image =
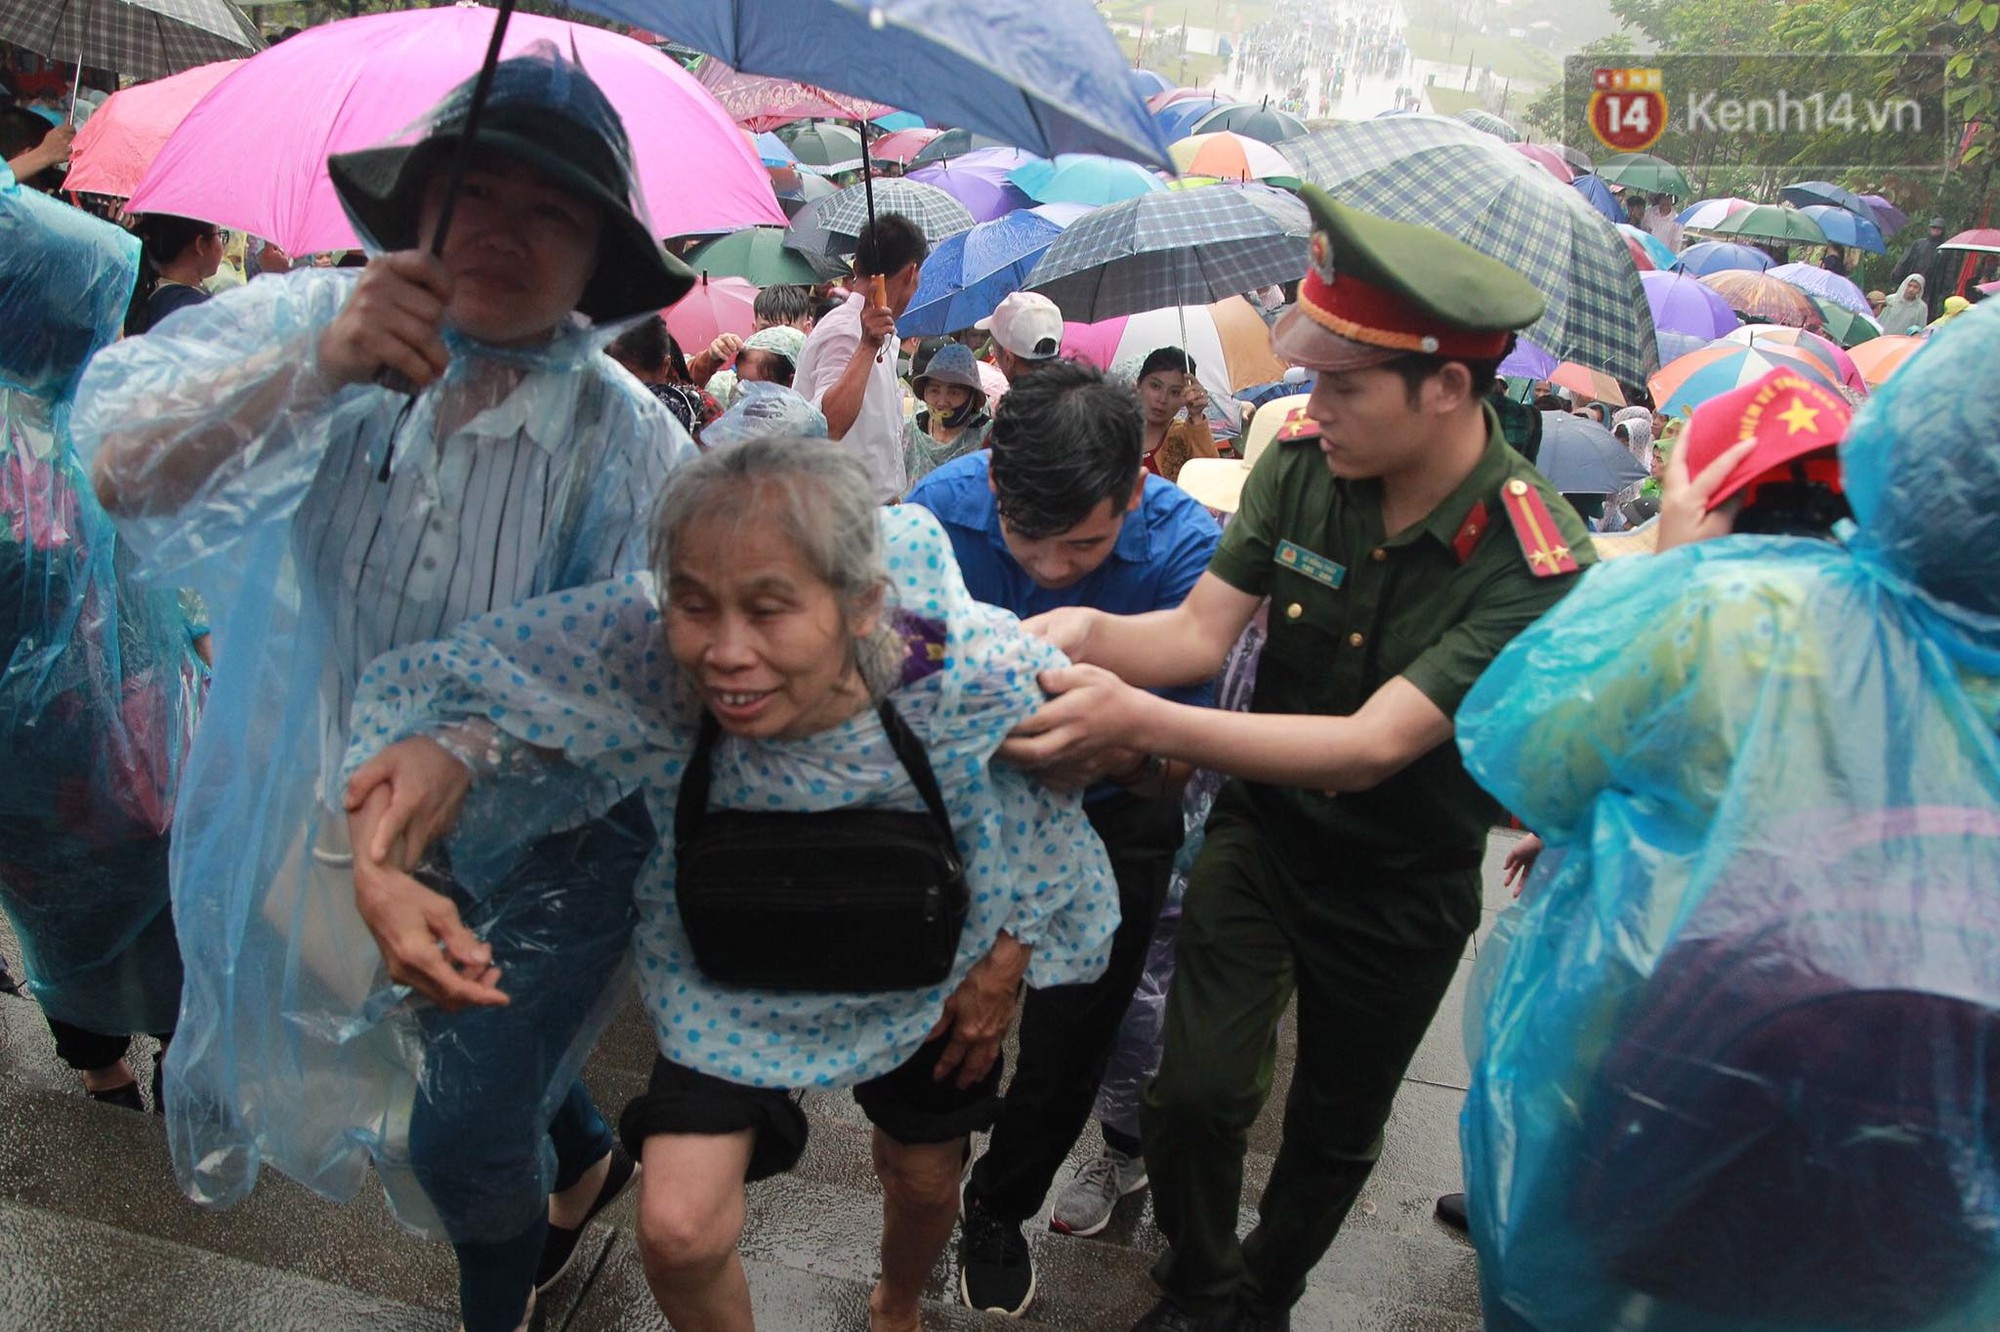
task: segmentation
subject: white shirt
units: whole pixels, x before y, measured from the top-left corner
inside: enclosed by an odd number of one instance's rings
[[[840,442],[860,459],[868,471],[879,504],[899,501],[907,488],[903,451],[904,418],[901,387],[897,367],[900,340],[893,335],[885,340],[866,385],[857,416]],[[819,321],[801,349],[795,377],[795,388],[824,412],[823,396],[838,382],[861,345],[861,316],[865,298],[857,292]]]

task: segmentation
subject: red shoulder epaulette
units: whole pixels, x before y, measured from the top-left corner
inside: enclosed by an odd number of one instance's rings
[[[1538,490],[1525,480],[1517,478],[1505,482],[1501,492],[1502,502],[1534,576],[1545,577],[1577,572],[1580,567],[1571,550],[1564,542],[1561,531]]]
[[[1459,564],[1464,564],[1470,557],[1489,525],[1487,504],[1483,499],[1475,503],[1460,525],[1451,542],[1453,551]]]

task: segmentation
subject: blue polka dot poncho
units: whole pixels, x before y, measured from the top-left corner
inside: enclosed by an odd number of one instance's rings
[[[676,910],[672,812],[700,713],[667,652],[654,579],[645,573],[531,600],[511,610],[466,619],[447,640],[386,655],[366,672],[356,699],[350,769],[402,737],[483,716],[513,740],[562,753],[571,764],[621,795],[643,790],[661,839],[637,885],[636,955],[645,1001],[666,1058],[731,1081],[763,1087],[843,1087],[887,1073],[913,1055],[939,1017],[946,997],[1004,930],[1034,949],[1028,978],[1036,987],[1085,982],[1101,974],[1119,913],[1112,871],[1076,796],[1053,793],[992,758],[1003,737],[1042,700],[1035,675],[1064,661],[1056,650],[1025,633],[1010,613],[974,601],[960,577],[945,534],[928,512],[905,507],[881,513],[894,619],[907,648],[901,678],[889,698],[926,748],[952,818],[973,898],[952,976],[936,989],[875,994],[772,992],[725,986],[706,979],[695,965]],[[788,742],[723,739],[715,751],[711,800],[719,807],[809,811],[845,806],[923,807],[871,709],[826,731]],[[452,849],[455,864],[480,852],[463,844],[500,821],[469,808]]]

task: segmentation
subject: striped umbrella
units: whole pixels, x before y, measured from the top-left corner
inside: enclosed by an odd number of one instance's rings
[[[1884,335],[1858,344],[1850,349],[1850,355],[1864,381],[1872,388],[1878,388],[1913,355],[1924,346],[1925,339],[1906,335]]]
[[[1182,174],[1245,182],[1259,180],[1281,185],[1296,186],[1295,168],[1273,147],[1258,140],[1226,131],[1212,134],[1190,136],[1171,145],[1170,154],[1178,171]]]
[[[1704,401],[1758,380],[1775,369],[1792,369],[1833,391],[1838,391],[1838,381],[1811,357],[1794,348],[1774,345],[1747,347],[1728,342],[1713,345],[1674,360],[1650,378],[1647,385],[1659,412],[1670,417],[1688,415]]]
[[[1671,267],[1676,258],[1675,252],[1663,241],[1649,232],[1626,223],[1619,223],[1616,229],[1630,241],[1649,259],[1651,268],[1663,270]]]
[[[1732,196],[1699,201],[1678,213],[1678,220],[1683,227],[1698,230],[1710,230],[1728,217],[1756,206],[1753,201]]]
[[[1047,251],[1029,277],[1028,287],[1053,299],[1068,320],[1088,322],[1161,308],[1209,303],[1293,279],[1305,271],[1311,223],[1306,207],[1292,195],[1261,186],[1222,183],[1186,190],[1149,193],[1096,210],[1069,226]]]
[[[1457,113],[1456,118],[1509,144],[1519,144],[1523,137],[1518,129],[1497,115],[1480,108],[1470,108]]]
[[[1767,274],[1731,270],[1703,276],[1699,280],[1713,289],[1734,309],[1752,320],[1801,327],[1818,327],[1821,322],[1817,311],[1799,288]]]
[[[1621,407],[1627,405],[1627,399],[1621,386],[1615,378],[1603,372],[1569,362],[1565,362],[1558,365],[1547,377],[1553,383],[1570,390],[1584,400],[1610,403]]]
[[[1563,186],[1526,158],[1458,120],[1415,114],[1368,120],[1324,130],[1279,146],[1305,180],[1320,186],[1346,204],[1390,218],[1437,229],[1516,269],[1545,295],[1547,310],[1524,334],[1560,358],[1604,370],[1627,382],[1640,382],[1658,363],[1653,327],[1635,264],[1614,228],[1574,187]]]
[[[1809,330],[1778,325],[1749,324],[1730,331],[1722,340],[1739,345],[1763,348],[1777,346],[1790,347],[1811,358],[1839,384],[1861,395],[1868,393],[1868,386],[1849,353],[1823,334]]]

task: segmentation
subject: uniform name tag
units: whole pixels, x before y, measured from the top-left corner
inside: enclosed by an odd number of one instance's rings
[[[1296,571],[1313,580],[1333,589],[1339,589],[1343,584],[1347,570],[1344,566],[1286,540],[1279,543],[1274,559],[1275,564]]]

